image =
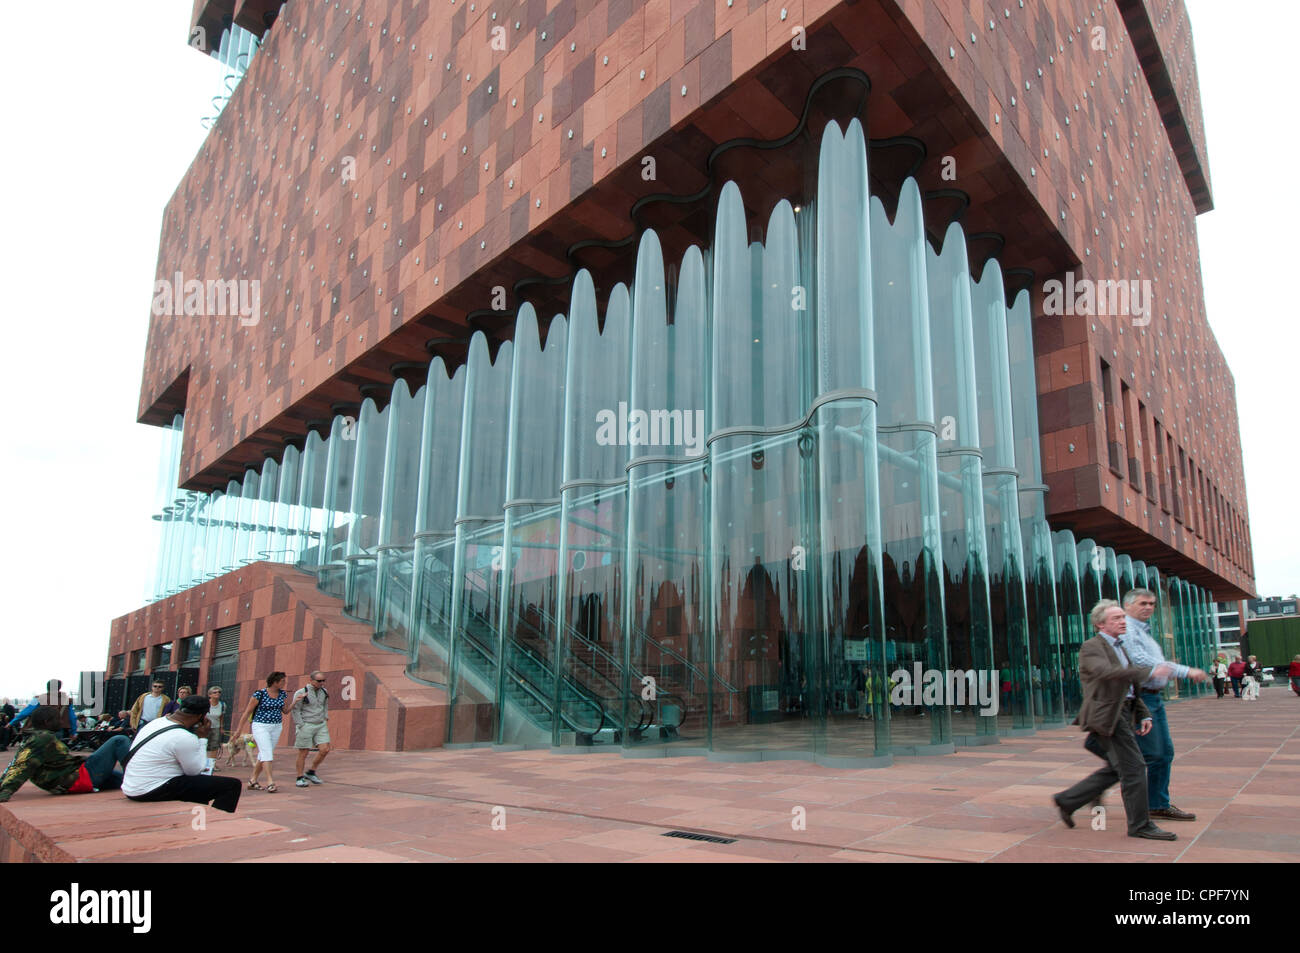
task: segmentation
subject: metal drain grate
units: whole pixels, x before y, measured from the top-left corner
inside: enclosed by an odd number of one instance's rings
[[[676,830],[664,833],[663,836],[672,837],[704,842],[720,844],[728,844],[735,843],[736,839],[702,834]]]

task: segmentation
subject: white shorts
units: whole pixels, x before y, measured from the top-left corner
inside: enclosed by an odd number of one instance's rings
[[[283,724],[274,724],[254,722],[251,725],[251,733],[258,747],[258,760],[262,762],[273,762],[273,754],[275,746],[278,742],[283,728]]]

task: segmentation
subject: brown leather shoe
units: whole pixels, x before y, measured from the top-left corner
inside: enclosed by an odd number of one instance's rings
[[[1196,815],[1192,813],[1181,811],[1171,804],[1168,808],[1149,810],[1149,817],[1157,817],[1168,820],[1187,821],[1192,821],[1196,820]]]
[[[1173,841],[1177,840],[1177,835],[1159,828],[1152,824],[1147,827],[1134,833],[1130,833],[1128,836],[1132,837],[1166,841]]]

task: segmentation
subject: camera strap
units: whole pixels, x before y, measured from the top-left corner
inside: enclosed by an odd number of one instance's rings
[[[173,723],[162,729],[155,732],[131,748],[121,761],[124,770],[128,763],[141,748],[160,735],[175,729],[189,730],[183,725]]]

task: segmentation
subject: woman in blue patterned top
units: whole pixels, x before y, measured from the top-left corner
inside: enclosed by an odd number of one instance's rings
[[[258,761],[248,785],[250,790],[261,790],[258,779],[264,768],[267,780],[266,791],[274,794],[277,790],[272,773],[272,765],[274,748],[281,734],[284,709],[289,697],[285,689],[287,677],[283,671],[275,671],[266,677],[266,688],[257,690],[253,695],[231,738],[237,740],[243,733],[244,725],[251,720],[251,732],[258,748]]]

